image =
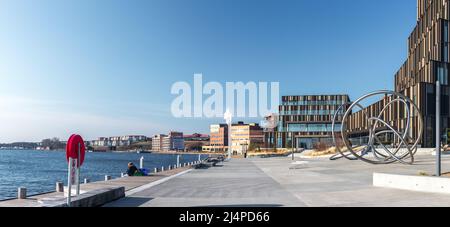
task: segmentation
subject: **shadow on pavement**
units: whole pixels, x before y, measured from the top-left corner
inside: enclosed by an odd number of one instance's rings
[[[283,205],[279,204],[240,204],[238,205],[217,205],[207,206],[205,207],[216,208],[238,208],[242,207],[249,208],[262,208],[267,207],[265,208],[274,207],[283,207]]]
[[[126,197],[126,198],[118,200],[114,202],[112,202],[112,206],[117,207],[138,207],[145,204],[150,201],[154,199],[152,198],[133,197]]]

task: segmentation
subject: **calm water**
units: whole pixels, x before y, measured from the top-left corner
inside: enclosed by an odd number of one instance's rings
[[[55,190],[55,183],[59,181],[67,183],[67,165],[65,152],[57,152],[26,150],[0,150],[0,200],[2,200],[16,197],[17,187],[26,187],[29,195],[37,194]],[[81,170],[81,179],[87,178],[93,181],[103,181],[106,174],[116,178],[120,177],[121,173],[126,171],[128,162],[134,162],[138,167],[140,157],[144,156],[144,167],[152,170],[157,167],[175,165],[177,160],[177,155],[154,154],[120,153],[86,153],[86,158]],[[194,161],[198,160],[198,155],[182,155],[180,161],[182,163]]]

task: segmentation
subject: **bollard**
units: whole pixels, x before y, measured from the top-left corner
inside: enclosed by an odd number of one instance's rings
[[[170,171],[172,169],[171,165],[169,165],[168,170]]]
[[[84,184],[86,184],[90,183],[90,180],[86,178],[84,180]]]
[[[17,195],[19,200],[22,199],[27,199],[27,189],[23,187],[19,187],[18,190],[18,195]]]
[[[140,159],[140,169],[143,169],[144,167],[144,157],[143,155]]]
[[[164,172],[164,166],[161,167],[161,172]]]
[[[154,168],[154,173],[158,173],[158,169],[156,168]]]
[[[105,181],[107,181],[111,180],[111,176],[107,175],[105,175]]]
[[[56,182],[56,192],[64,192],[64,184],[61,182]]]
[[[121,173],[121,178],[123,178],[127,175],[125,173]]]

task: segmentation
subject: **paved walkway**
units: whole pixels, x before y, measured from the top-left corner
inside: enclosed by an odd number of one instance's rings
[[[132,207],[136,206],[151,207],[170,207],[221,206],[249,206],[266,207],[289,206],[300,206],[305,205],[293,195],[287,191],[276,181],[266,174],[251,161],[240,159],[229,162],[223,163],[223,166],[206,169],[200,169],[194,170],[187,174],[180,176],[169,181],[107,205],[114,207]]]
[[[450,195],[444,194],[424,193],[392,189],[378,188],[372,186],[372,172],[408,174],[417,175],[421,170],[432,174],[434,169],[432,156],[419,156],[416,165],[410,166],[398,164],[388,165],[370,165],[362,162],[342,160],[332,162],[327,160],[303,160],[297,159],[298,163],[293,163],[290,158],[249,159],[234,160],[230,162],[223,163],[224,166],[206,169],[195,170],[156,186],[137,192],[130,196],[107,205],[111,207],[169,207],[178,206],[185,207],[208,206],[242,206],[261,207],[294,206],[298,207],[309,206],[450,206]],[[444,158],[444,170],[450,170],[450,158]]]
[[[450,206],[450,194],[425,193],[393,189],[381,188],[373,187],[373,172],[397,174],[417,175],[421,172],[426,172],[430,174],[434,172],[434,156],[417,156],[417,160],[415,165],[392,164],[390,165],[373,165],[358,161],[339,160],[337,161],[328,161],[328,159],[318,160],[305,160],[294,165],[291,160],[286,158],[266,159],[255,160],[254,163],[266,173],[278,182],[286,190],[308,206],[319,207],[328,206],[386,207],[406,207]],[[450,171],[450,158],[444,158],[443,166],[445,171]]]

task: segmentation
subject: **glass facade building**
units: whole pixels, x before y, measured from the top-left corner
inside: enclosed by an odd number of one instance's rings
[[[279,108],[279,120],[278,127],[273,131],[269,132],[265,132],[265,142],[267,148],[287,148],[296,147],[309,149],[313,148],[314,144],[325,140],[330,141],[332,130],[332,121],[335,114],[339,107],[346,104],[343,109],[338,112],[338,122],[340,122],[350,100],[348,95],[306,95],[304,96],[283,96]],[[338,123],[335,128],[340,130],[340,123]]]

